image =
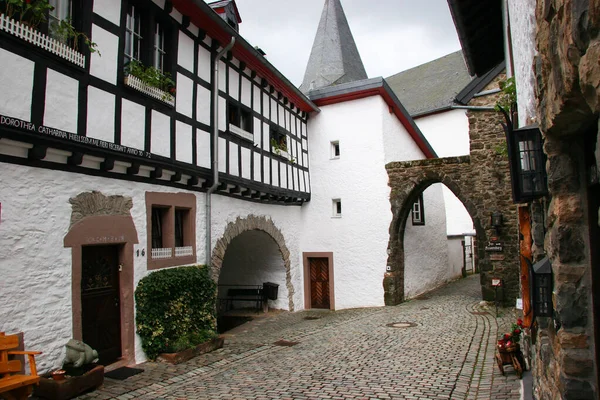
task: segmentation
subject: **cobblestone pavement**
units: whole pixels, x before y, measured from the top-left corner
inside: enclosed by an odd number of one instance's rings
[[[511,366],[505,367],[506,375],[500,373],[493,357],[496,339],[515,321],[515,310],[500,309],[499,318],[495,318],[495,309],[480,305],[479,275],[454,282],[415,300],[393,307],[355,309],[332,312],[310,310],[293,313],[273,313],[236,328],[228,334],[224,348],[176,366],[147,362],[140,366],[144,372],[123,381],[106,378],[103,387],[78,399],[383,399],[520,399],[520,382]],[[387,325],[402,322],[416,324],[409,327],[396,328]],[[292,346],[275,345],[280,340],[298,343]]]

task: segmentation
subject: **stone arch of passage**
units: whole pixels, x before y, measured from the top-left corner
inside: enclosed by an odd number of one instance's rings
[[[291,276],[291,270],[290,253],[283,235],[270,218],[262,216],[249,215],[245,218],[238,217],[235,222],[228,223],[223,234],[217,241],[212,253],[211,264],[211,275],[213,280],[217,283],[219,277],[227,249],[232,240],[243,233],[254,230],[258,230],[266,233],[274,240],[282,256],[286,275],[286,284],[289,296],[289,310],[294,312],[294,305],[293,298],[295,293]]]
[[[458,199],[462,202],[473,221],[476,232],[476,237],[479,243],[484,243],[488,240],[487,225],[487,219],[482,217],[487,215],[484,199],[487,195],[476,190],[482,185],[478,185],[472,180],[477,179],[477,175],[473,174],[470,156],[390,163],[386,167],[388,172],[391,191],[390,200],[393,217],[390,226],[390,237],[388,245],[388,270],[385,274],[384,279],[385,301],[386,305],[396,305],[404,300],[404,275],[405,271],[404,242],[404,231],[412,205],[426,188],[436,183],[442,183],[451,190]],[[486,261],[483,246],[478,246],[477,252],[480,268],[483,272],[489,270],[483,265]],[[484,282],[482,272],[482,293]]]

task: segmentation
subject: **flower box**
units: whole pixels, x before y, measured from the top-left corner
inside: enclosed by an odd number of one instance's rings
[[[169,93],[160,89],[146,84],[140,79],[135,76],[131,75],[126,75],[124,81],[125,85],[128,86],[153,98],[163,102],[173,107],[174,105],[174,97]]]
[[[216,338],[206,342],[200,344],[193,348],[187,349],[183,351],[176,353],[162,353],[157,357],[157,361],[164,363],[173,364],[178,364],[182,363],[202,354],[208,353],[223,347],[224,342],[224,338]]]
[[[17,37],[58,56],[82,68],[85,68],[85,56],[81,53],[71,48],[67,45],[38,31],[3,14],[0,14],[0,30]]]
[[[91,389],[94,389],[102,385],[104,380],[104,366],[100,365],[91,365],[89,370],[80,376],[67,376],[62,380],[57,380],[53,379],[51,374],[41,375],[39,385],[34,387],[33,395],[41,399],[58,400],[64,400],[73,398]]]

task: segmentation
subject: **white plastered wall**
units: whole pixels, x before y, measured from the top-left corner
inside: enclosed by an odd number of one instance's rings
[[[384,296],[382,282],[387,261],[387,248],[392,215],[389,200],[390,191],[385,163],[393,161],[424,159],[423,154],[398,120],[390,113],[387,105],[379,95],[367,98],[321,107],[321,112],[312,116],[309,122],[310,161],[312,192],[311,202],[303,208],[304,233],[301,240],[302,252],[333,252],[335,305],[336,309],[384,305]],[[431,194],[432,201],[428,198],[428,205],[435,204],[440,213],[432,213],[430,219],[439,221],[426,229],[440,232],[443,239],[437,257],[447,260],[445,237],[445,222],[441,192]],[[340,199],[342,204],[342,215],[339,219],[333,216],[333,199]],[[332,158],[331,142],[339,142],[340,158]]]
[[[428,187],[423,193],[423,208],[425,225],[412,225],[411,213],[409,214],[404,234],[405,269],[404,275],[405,287],[405,297],[410,298],[441,285],[457,275],[449,261],[444,200],[442,194],[442,184],[435,184]]]
[[[469,155],[469,124],[466,110],[451,110],[418,118],[415,122],[436,152],[439,157],[449,157]],[[442,190],[446,207],[446,222],[448,235],[455,235],[467,233],[474,233],[473,224],[472,220],[461,201],[446,187],[444,186]]]
[[[0,288],[4,300],[0,304],[0,331],[13,332],[25,332],[28,347],[45,351],[38,359],[39,369],[43,372],[59,366],[64,356],[64,345],[72,336],[71,271],[72,267],[71,248],[64,248],[64,236],[68,233],[72,207],[68,200],[82,193],[100,189],[104,195],[121,195],[133,198],[132,217],[137,231],[139,244],[134,246],[134,250],[145,249],[146,256],[134,256],[134,287],[147,273],[147,246],[145,193],[149,191],[178,193],[185,191],[174,188],[75,174],[66,172],[0,163],[0,199],[2,206],[0,225]],[[303,305],[301,258],[298,248],[301,208],[258,204],[221,196],[213,196],[212,244],[222,237],[228,223],[253,215],[270,218],[283,235],[290,254],[292,284],[295,291],[293,299],[296,308]],[[205,260],[205,193],[196,193],[196,251],[198,264],[203,264]],[[284,295],[287,289],[281,270],[274,270],[272,275],[264,274],[264,280],[280,284],[280,293]],[[146,361],[139,339],[136,335],[135,346],[136,362]],[[289,304],[286,297],[282,303]]]
[[[534,123],[536,119],[535,100],[535,87],[534,58],[537,53],[535,37],[536,26],[535,11],[535,2],[531,2],[518,0],[508,0],[512,45],[512,52],[514,68],[514,73],[517,86],[517,95],[519,126],[523,127]]]

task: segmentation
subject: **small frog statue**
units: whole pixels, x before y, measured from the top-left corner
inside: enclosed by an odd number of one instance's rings
[[[73,366],[78,368],[85,364],[94,363],[98,361],[98,355],[97,351],[92,349],[90,346],[79,340],[72,339],[65,345],[66,349],[66,356],[63,362],[63,365],[68,364],[73,364]]]

